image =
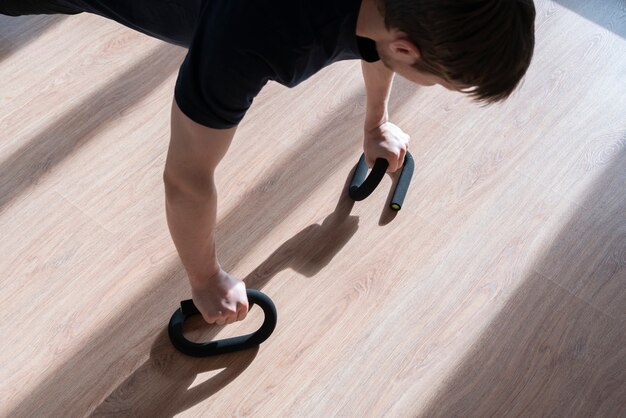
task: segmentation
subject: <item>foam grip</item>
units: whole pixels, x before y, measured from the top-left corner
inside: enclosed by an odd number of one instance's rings
[[[369,196],[381,182],[388,168],[388,161],[378,158],[368,177],[368,167],[363,153],[354,172],[349,189],[349,195],[353,200],[358,201],[363,200]],[[390,208],[395,211],[399,211],[401,208],[407,193],[414,171],[414,160],[410,152],[407,151],[403,164],[402,170],[392,197]]]
[[[401,208],[407,193],[414,171],[414,160],[411,154],[407,151],[400,176],[397,184],[393,194],[392,200],[390,204],[390,209],[398,212]]]
[[[381,158],[377,159],[371,172],[368,177],[367,175],[369,168],[366,162],[364,153],[362,154],[354,173],[349,189],[349,196],[356,201],[360,201],[365,199],[370,196],[382,180],[388,168],[389,164],[387,160]]]
[[[257,331],[251,334],[220,340],[202,343],[198,343],[192,342],[186,339],[183,334],[183,324],[186,319],[193,315],[199,314],[199,311],[192,300],[186,300],[181,302],[181,307],[175,311],[170,320],[168,328],[168,335],[174,347],[181,352],[192,357],[206,357],[244,350],[250,348],[257,347],[269,337],[275,329],[277,321],[277,312],[274,303],[268,296],[257,290],[251,289],[247,289],[247,295],[250,309],[256,304],[263,309],[265,317],[263,324]]]

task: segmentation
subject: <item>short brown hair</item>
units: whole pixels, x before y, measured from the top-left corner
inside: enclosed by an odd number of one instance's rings
[[[451,83],[468,87],[462,90],[479,101],[489,103],[504,100],[513,92],[528,69],[534,51],[534,30],[535,8],[532,0],[381,0],[380,5],[387,29],[395,28],[407,34],[410,39],[420,49],[421,57],[413,68],[439,76]]]

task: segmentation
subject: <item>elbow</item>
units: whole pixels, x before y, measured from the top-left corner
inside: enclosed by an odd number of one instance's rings
[[[205,201],[216,194],[215,184],[213,175],[181,175],[170,171],[166,168],[163,173],[163,183],[167,203],[173,203],[181,200],[190,201]]]

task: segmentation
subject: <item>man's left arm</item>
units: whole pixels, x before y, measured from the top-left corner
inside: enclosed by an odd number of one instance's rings
[[[364,79],[367,97],[366,112],[364,127],[364,141],[363,146],[367,163],[371,168],[377,158],[383,158],[389,161],[388,172],[393,172],[402,167],[410,137],[397,126],[389,121],[388,104],[393,80],[395,74],[380,61],[373,63],[361,61],[362,71]]]

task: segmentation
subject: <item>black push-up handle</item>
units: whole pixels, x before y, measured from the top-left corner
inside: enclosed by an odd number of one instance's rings
[[[247,294],[250,310],[255,303],[263,309],[265,316],[264,324],[255,332],[251,334],[220,340],[203,343],[198,343],[192,342],[186,339],[183,334],[183,324],[186,319],[193,315],[200,314],[192,300],[186,300],[181,302],[181,308],[175,311],[170,320],[168,328],[169,338],[176,349],[187,355],[195,357],[204,357],[233,352],[255,347],[259,345],[267,339],[272,333],[276,326],[277,318],[277,312],[274,303],[268,296],[257,290],[247,289]]]
[[[365,159],[365,154],[362,154],[354,173],[349,189],[349,194],[352,199],[356,201],[361,201],[368,197],[376,188],[382,180],[386,172],[389,165],[388,161],[381,158],[377,159],[371,172],[368,177],[367,174],[369,169]],[[412,155],[407,151],[400,176],[397,184],[390,204],[390,208],[395,211],[399,211],[401,208],[410,184],[414,170],[414,161]]]

